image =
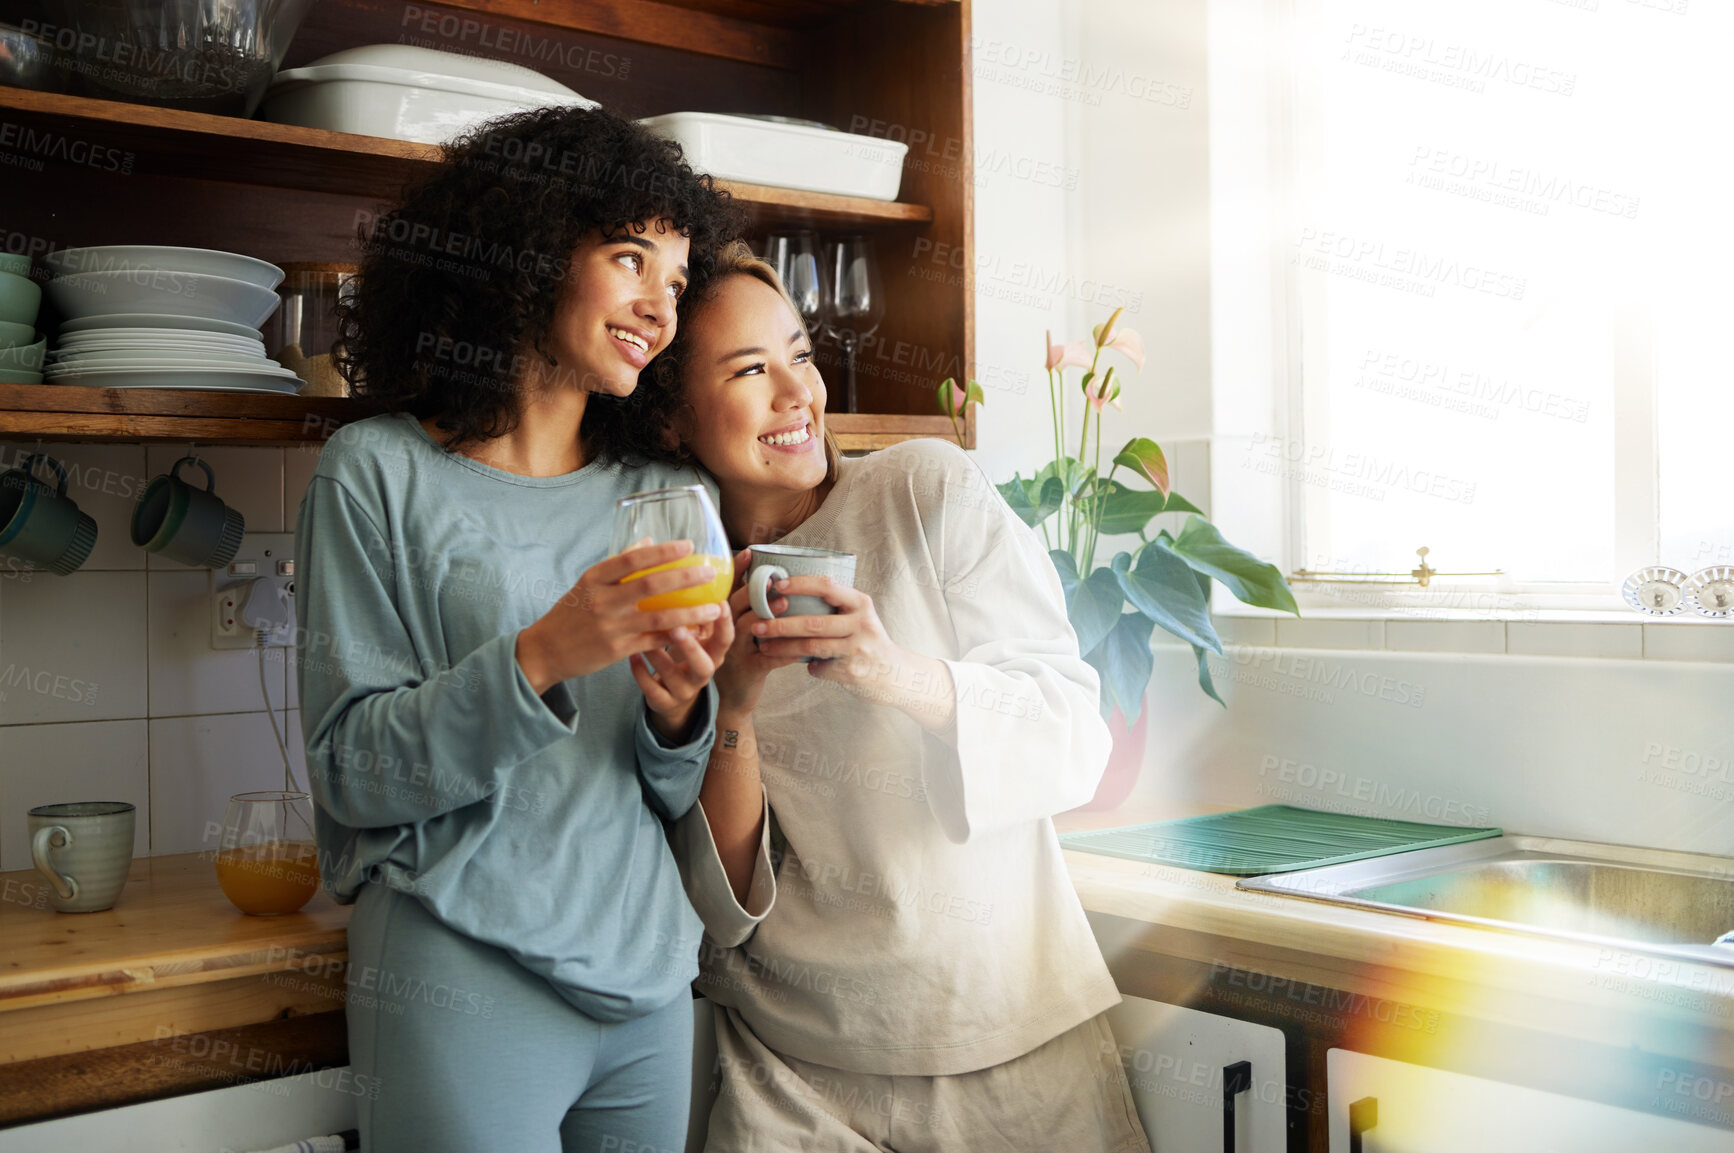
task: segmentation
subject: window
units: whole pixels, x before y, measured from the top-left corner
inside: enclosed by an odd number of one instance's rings
[[[1216,180],[1216,236],[1244,227],[1276,236],[1267,295],[1218,291],[1217,325],[1257,322],[1232,310],[1253,301],[1280,314],[1271,359],[1287,371],[1276,431],[1251,437],[1242,466],[1278,478],[1286,491],[1289,567],[1355,573],[1409,571],[1422,544],[1440,571],[1502,570],[1506,592],[1578,596],[1604,606],[1631,568],[1659,562],[1688,571],[1734,559],[1734,504],[1721,464],[1734,446],[1734,372],[1723,349],[1734,313],[1734,170],[1723,141],[1734,103],[1721,69],[1734,40],[1734,6],[1687,0],[1215,0],[1212,46],[1215,96],[1213,162],[1234,173],[1262,171],[1264,205]],[[1261,71],[1268,90],[1263,105],[1225,87]],[[1230,252],[1215,265],[1218,279],[1246,269]],[[1267,148],[1262,163],[1218,152]],[[1237,131],[1259,115],[1268,132]]]

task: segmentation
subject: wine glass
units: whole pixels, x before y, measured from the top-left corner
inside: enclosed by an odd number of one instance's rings
[[[705,486],[693,485],[634,493],[617,502],[610,553],[614,556],[635,546],[685,540],[692,542],[691,554],[631,574],[622,580],[631,581],[662,570],[711,565],[717,576],[708,583],[647,597],[637,603],[641,611],[691,607],[726,601],[732,585],[733,568],[726,535]]]
[[[215,870],[221,890],[241,912],[257,915],[279,915],[297,912],[314,896],[319,884],[318,856],[314,838],[310,797],[306,792],[264,791],[235,794],[228,803],[215,859]]]
[[[856,384],[856,359],[861,343],[876,330],[885,313],[885,296],[871,245],[865,237],[857,235],[842,238],[827,245],[825,274],[822,279],[826,288],[824,314],[826,334],[837,340],[842,349],[845,380],[844,412],[858,412]]]
[[[810,332],[816,330],[823,318],[827,294],[817,235],[810,231],[771,234],[767,239],[766,259],[773,267]]]

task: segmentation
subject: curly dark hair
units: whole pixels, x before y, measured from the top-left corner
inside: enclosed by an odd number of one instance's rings
[[[380,409],[436,418],[449,447],[501,436],[516,427],[522,369],[531,356],[558,363],[543,347],[575,251],[587,237],[643,230],[644,222],[665,220],[690,241],[689,288],[709,282],[720,247],[739,233],[740,211],[731,198],[686,163],[680,146],[603,110],[560,107],[518,113],[488,121],[444,146],[443,163],[407,189],[400,204],[358,226],[363,256],[354,294],[340,303],[337,365],[356,393]],[[593,453],[627,456],[637,439],[624,425],[625,409],[611,405],[584,421],[584,436]]]

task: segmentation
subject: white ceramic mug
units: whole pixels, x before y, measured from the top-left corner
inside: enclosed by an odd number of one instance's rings
[[[50,906],[59,912],[94,912],[112,908],[126,882],[133,853],[136,809],[126,802],[78,802],[43,806],[29,810],[28,823],[33,865],[51,881]]]

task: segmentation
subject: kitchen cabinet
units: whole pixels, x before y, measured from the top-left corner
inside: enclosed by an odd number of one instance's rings
[[[1163,1153],[1281,1153],[1286,1147],[1286,1067],[1283,1035],[1278,1029],[1129,995],[1108,1014],[1133,1099],[1153,1150]]]
[[[887,314],[859,356],[859,414],[835,413],[831,426],[846,450],[866,450],[916,436],[952,436],[932,397],[941,378],[973,375],[973,233],[969,78],[970,0],[619,0],[604,5],[543,0],[462,0],[413,6],[374,0],[328,0],[312,7],[283,64],[288,69],[346,47],[394,42],[495,57],[531,67],[631,118],[681,111],[770,114],[809,119],[910,144],[899,201],[885,202],[740,184],[724,185],[748,208],[751,236],[790,225],[869,237],[887,289]],[[8,167],[8,218],[0,246],[16,252],[121,242],[232,249],[276,262],[354,260],[357,225],[437,160],[437,147],[133,104],[0,87]],[[57,440],[195,440],[201,443],[279,444],[317,441],[366,411],[355,401],[106,390],[75,398],[65,386],[17,385],[0,388],[0,435]],[[834,348],[820,349],[827,380],[840,386]],[[97,154],[120,162],[78,163]],[[972,411],[964,442],[975,444]]]
[[[230,1151],[270,1150],[303,1139],[357,1129],[357,1104],[370,1090],[368,1082],[345,1066],[214,1090],[0,1130],[0,1153],[71,1153],[75,1151],[124,1150],[128,1153],[207,1153],[215,1148]]]
[[[1568,1150],[1572,1153],[1730,1153],[1734,1148],[1734,1132],[1664,1116],[1335,1048],[1327,1053],[1329,1153],[1527,1153],[1538,1150]],[[1659,1079],[1657,1105],[1685,1116],[1722,1112],[1734,1087],[1710,1083],[1702,1096],[1693,1083],[1681,1094],[1678,1075]],[[1726,1092],[1716,1105],[1718,1089]]]

